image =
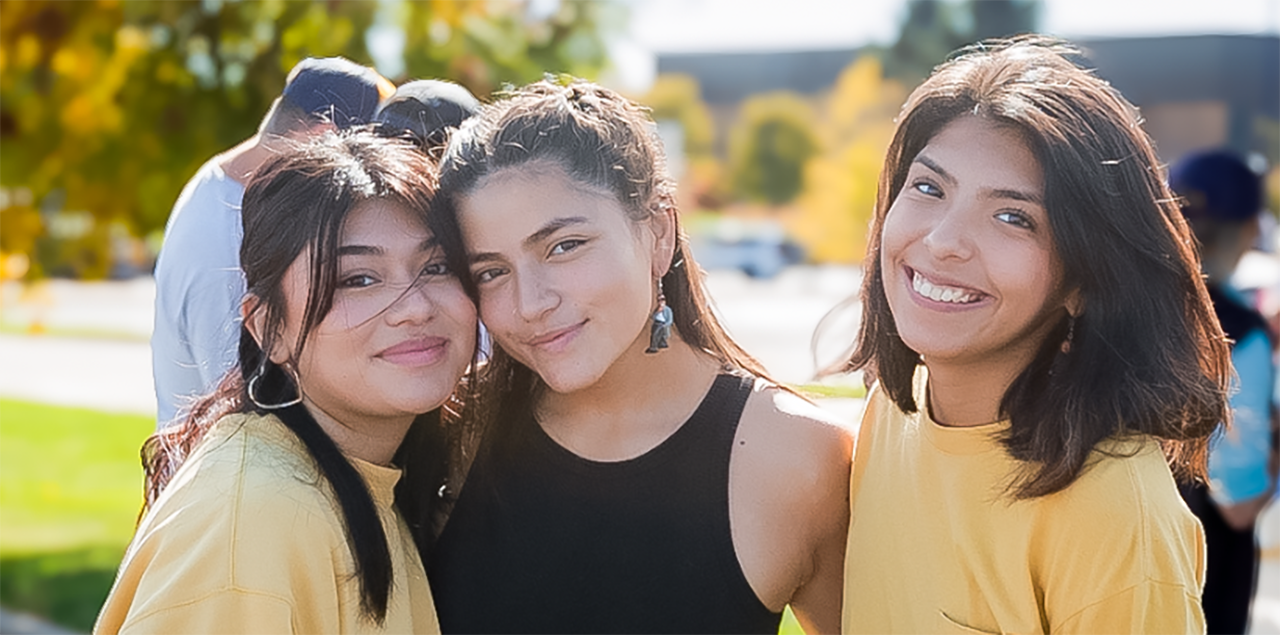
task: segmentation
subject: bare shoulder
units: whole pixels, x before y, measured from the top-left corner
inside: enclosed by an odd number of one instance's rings
[[[735,442],[735,452],[752,449],[768,462],[768,469],[774,477],[785,476],[792,483],[808,482],[812,484],[836,482],[847,483],[854,441],[853,427],[810,401],[787,390],[763,381],[758,381],[744,410]]]

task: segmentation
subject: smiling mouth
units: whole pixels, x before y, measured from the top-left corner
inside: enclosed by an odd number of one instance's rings
[[[383,351],[377,356],[388,362],[402,366],[421,366],[433,364],[444,357],[448,340],[437,337],[430,337],[417,340],[406,341]]]
[[[982,299],[985,294],[957,287],[949,286],[931,282],[918,272],[910,269],[912,288],[920,295],[937,302],[960,305],[973,303]]]
[[[584,321],[569,327],[550,332],[532,339],[527,342],[529,346],[537,348],[556,348],[558,345],[568,341],[586,323],[585,319]]]

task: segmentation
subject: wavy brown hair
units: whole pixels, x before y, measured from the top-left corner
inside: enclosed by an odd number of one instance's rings
[[[684,341],[730,368],[769,378],[763,366],[731,338],[711,309],[701,270],[695,265],[687,237],[680,226],[672,181],[666,171],[666,158],[654,123],[645,108],[608,89],[581,79],[547,79],[512,91],[468,120],[454,135],[443,158],[437,211],[430,216],[431,227],[456,272],[471,270],[458,218],[458,200],[472,192],[482,178],[499,170],[537,163],[551,163],[563,169],[574,182],[612,194],[632,222],[641,224],[663,210],[672,212],[677,240],[668,271],[661,279],[666,299],[674,314],[674,328]],[[475,396],[477,423],[466,446],[474,450],[480,434],[491,424],[501,425],[530,410],[539,384],[536,374],[496,344]],[[467,293],[478,302],[480,293],[470,275],[461,275]]]
[[[338,281],[338,253],[344,221],[361,202],[376,199],[393,200],[418,214],[425,224],[437,186],[435,163],[408,141],[383,138],[363,129],[324,134],[288,148],[260,168],[244,192],[242,207],[243,239],[239,257],[249,293],[259,299],[254,311],[263,315],[263,341],[261,346],[242,325],[237,367],[231,369],[213,393],[197,401],[182,422],[156,433],[143,445],[142,456],[146,476],[144,512],[155,503],[177,471],[217,422],[230,413],[269,413],[250,399],[246,386],[256,376],[255,397],[262,403],[284,403],[298,395],[292,378],[266,356],[284,329],[286,306],[282,281],[291,265],[306,253],[310,284],[299,339],[293,345],[293,358],[300,356],[309,335],[331,310]],[[386,537],[371,496],[361,476],[302,405],[271,411],[301,440],[335,494],[355,563],[364,614],[380,623],[385,616],[392,579],[392,563]],[[456,419],[459,395],[448,406],[417,417],[394,457],[403,474],[396,487],[396,506],[407,521],[424,562],[430,554],[435,497],[421,495],[438,489],[446,476],[446,446],[441,418]]]
[[[1143,433],[1161,439],[1172,468],[1180,477],[1205,478],[1207,437],[1229,415],[1226,393],[1230,371],[1228,347],[1203,283],[1193,241],[1174,198],[1164,183],[1159,161],[1135,108],[1112,87],[1079,64],[1080,52],[1064,42],[1037,36],[985,41],[961,50],[911,94],[903,108],[881,174],[862,291],[863,319],[855,348],[844,370],[864,370],[904,412],[916,412],[911,379],[922,358],[900,339],[883,289],[880,240],[887,212],[904,185],[911,162],[938,132],[960,117],[976,116],[1020,132],[1044,170],[1045,204],[1066,288],[1079,290],[1084,309],[1076,319],[1068,354],[1059,346],[1069,331],[1066,316],[1046,339],[1035,358],[1008,387],[1000,404],[1001,415],[1012,421],[1002,445],[1026,467],[1010,487],[1017,498],[1044,496],[1068,487],[1081,473],[1093,448],[1105,438]]]

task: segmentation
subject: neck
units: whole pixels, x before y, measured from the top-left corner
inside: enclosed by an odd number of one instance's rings
[[[331,438],[342,453],[380,466],[390,466],[395,455],[414,420],[413,416],[371,420],[345,417],[341,420],[304,395],[303,404],[325,433]]]
[[[943,363],[932,363],[926,359],[928,370],[928,407],[931,418],[941,425],[952,427],[971,427],[996,422],[1001,418],[1000,405],[1006,391],[1025,365],[1014,366],[1007,364],[997,366],[983,361],[953,364]]]
[[[648,344],[647,330],[610,368],[601,379],[590,386],[570,393],[558,393],[547,390],[538,398],[535,408],[540,424],[547,433],[567,448],[585,457],[600,460],[619,460],[640,455],[660,443],[684,422],[695,410],[721,368],[719,361],[687,344],[673,331],[669,348],[650,355],[644,351]]]
[[[223,153],[216,160],[227,176],[245,186],[255,173],[270,157],[274,156],[278,149],[271,142],[272,137],[268,135],[256,134]]]

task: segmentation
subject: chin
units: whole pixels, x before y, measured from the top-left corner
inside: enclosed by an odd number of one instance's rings
[[[573,368],[565,369],[540,369],[536,371],[544,384],[554,392],[563,394],[572,393],[590,387],[598,382],[602,373],[583,372],[582,370]]]

